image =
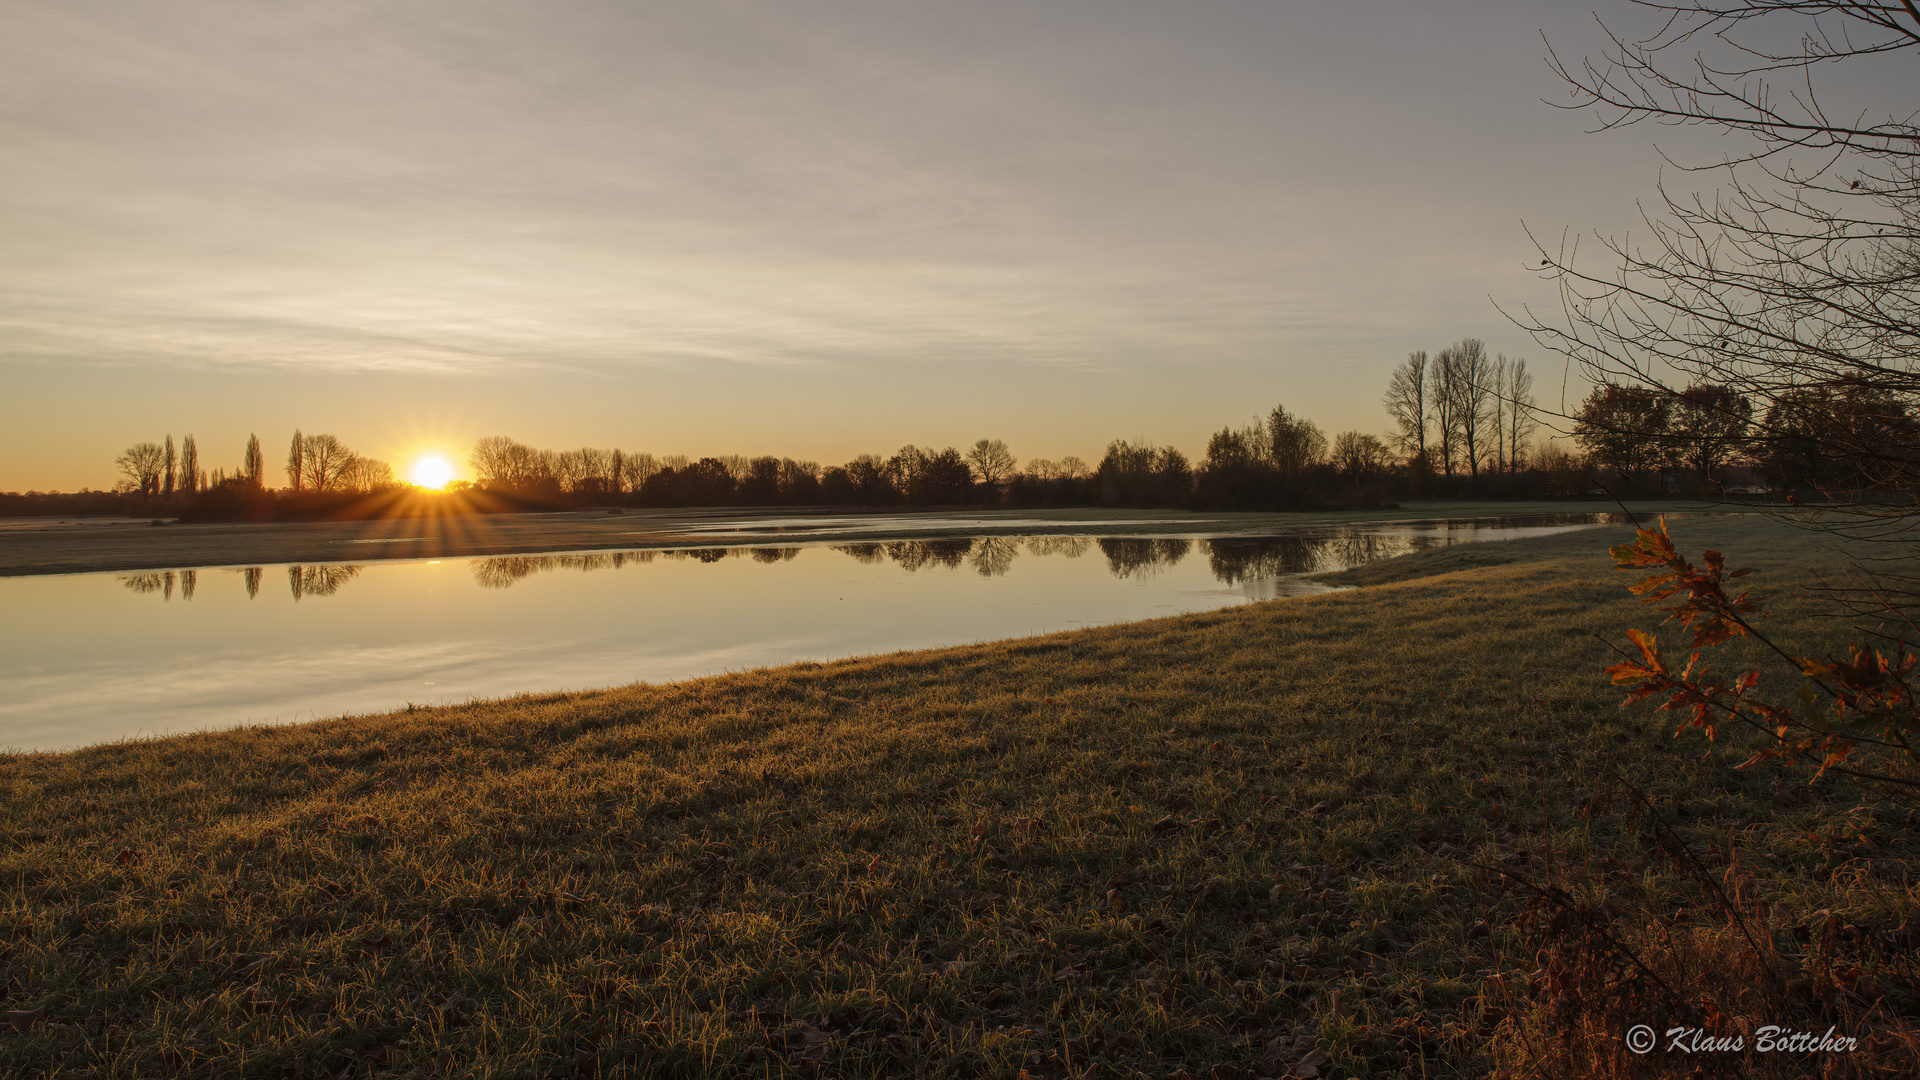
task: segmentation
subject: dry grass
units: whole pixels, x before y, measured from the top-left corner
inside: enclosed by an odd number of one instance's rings
[[[6,1010],[0,1070],[16,1076],[614,1075],[1073,1076],[1481,1076],[1501,1049],[1482,995],[1491,975],[1523,981],[1521,899],[1477,867],[1510,866],[1542,838],[1578,858],[1634,860],[1641,843],[1605,816],[1581,819],[1595,776],[1614,767],[1649,789],[1692,844],[1774,820],[1778,904],[1809,913],[1862,865],[1851,849],[1792,840],[1849,822],[1858,794],[1838,785],[1776,810],[1774,774],[1733,772],[1647,716],[1620,712],[1599,671],[1622,627],[1646,622],[1603,556],[1612,531],[1512,544],[1506,564],[1319,597],[1040,638],[648,686],[129,743],[0,761],[0,936]],[[1843,911],[1847,923],[1876,929],[1913,907],[1908,822],[1880,821],[1870,871],[1874,900]],[[1780,554],[1762,564],[1783,580],[1799,534],[1756,521],[1678,523],[1681,541]],[[1669,868],[1638,879],[1653,896],[1690,887]]]

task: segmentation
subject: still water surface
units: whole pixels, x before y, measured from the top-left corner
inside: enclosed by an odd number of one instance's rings
[[[0,578],[0,747],[47,750],[246,723],[290,722],[421,704],[677,679],[773,665],[1007,638],[1328,591],[1309,575],[1452,543],[1508,539],[1604,524],[1608,514],[1325,527],[1286,535],[1197,537],[980,536],[830,544],[786,541],[777,546],[652,550]]]

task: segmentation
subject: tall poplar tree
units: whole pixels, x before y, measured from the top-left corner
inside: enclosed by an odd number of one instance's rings
[[[250,435],[245,454],[242,469],[242,475],[246,482],[257,488],[264,486],[264,458],[257,435]]]
[[[196,439],[190,434],[183,438],[180,456],[180,470],[181,474],[178,488],[182,493],[191,494],[197,492],[199,486],[199,471]]]
[[[302,477],[303,477],[304,441],[300,432],[297,428],[293,435],[286,467],[290,483],[291,490],[297,493],[303,490]]]

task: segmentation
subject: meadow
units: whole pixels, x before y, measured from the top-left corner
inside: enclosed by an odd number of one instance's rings
[[[1806,1016],[1842,1015],[1866,1043],[1844,1068],[1908,1068],[1919,1002],[1875,941],[1913,942],[1915,813],[1839,778],[1813,785],[1775,765],[1734,772],[1752,746],[1736,733],[1675,738],[1669,718],[1621,708],[1602,672],[1627,627],[1655,624],[1605,554],[1631,532],[1607,529],[1429,552],[1338,574],[1352,591],[1056,635],[648,685],[139,741],[0,759],[1,1072],[22,1076],[571,1076],[1418,1077],[1523,1073],[1556,1035],[1530,882],[1573,881],[1659,917],[1618,928],[1647,957],[1711,923],[1705,885],[1682,864],[1647,857],[1647,814],[1719,874],[1777,954],[1804,957]],[[1683,548],[1720,547],[1774,597],[1770,627],[1814,650],[1845,632],[1800,595],[1840,565],[1814,534],[1756,516],[1676,521]],[[1649,1074],[1687,1075],[1706,1059],[1652,1056]]]

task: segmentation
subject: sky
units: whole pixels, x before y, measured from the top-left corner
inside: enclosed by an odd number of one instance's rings
[[[258,2],[0,2],[0,490],[106,488],[127,444],[195,435],[205,467],[233,467],[252,433],[275,462],[294,430],[328,433],[401,469],[430,449],[462,462],[476,437],[502,433],[543,448],[594,446],[667,454],[773,454],[838,464],[857,454],[1003,438],[1019,458],[1099,455],[1114,437],[1173,444],[1198,459],[1209,434],[1282,405],[1327,430],[1386,431],[1379,394],[1405,354],[1473,336],[1534,368],[1543,405],[1559,405],[1563,366],[1500,312],[1559,310],[1528,234],[1626,233],[1660,175],[1653,133],[1588,133],[1592,118],[1545,104],[1566,98],[1541,41],[1576,59],[1606,45],[1589,8],[1522,0],[1374,3],[793,0]],[[1608,20],[1643,26],[1623,2],[1595,4]]]

